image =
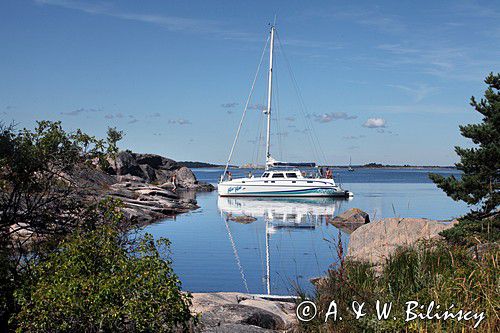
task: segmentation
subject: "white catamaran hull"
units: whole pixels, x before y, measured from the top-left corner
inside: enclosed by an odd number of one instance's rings
[[[222,182],[218,184],[218,192],[220,196],[247,197],[347,197],[351,194],[347,191],[344,191],[331,180],[325,179],[298,179],[293,181],[289,180],[277,180],[272,183],[259,180],[254,180],[250,178],[238,179]]]

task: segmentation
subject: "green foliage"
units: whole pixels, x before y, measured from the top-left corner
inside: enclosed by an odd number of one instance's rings
[[[93,204],[86,201],[90,194],[95,194],[80,177],[82,171],[93,167],[93,162],[106,160],[107,151],[116,151],[116,145],[122,134],[114,129],[110,129],[108,140],[99,140],[78,130],[70,134],[63,129],[60,122],[40,121],[33,130],[26,129],[16,130],[13,125],[7,126],[0,123],[0,256],[1,264],[0,279],[2,283],[0,287],[0,325],[4,324],[10,312],[15,311],[12,296],[13,290],[19,287],[23,275],[30,273],[26,269],[29,261],[36,260],[61,237],[84,224],[95,225],[99,218],[95,213]]]
[[[110,223],[89,231],[78,231],[62,242],[56,251],[41,263],[33,266],[34,276],[26,281],[23,288],[15,293],[21,309],[15,318],[18,332],[170,332],[177,328],[187,328],[189,323],[196,322],[189,311],[190,295],[181,292],[181,283],[173,271],[169,259],[162,259],[169,256],[169,241],[165,239],[154,241],[151,235],[145,235],[132,240],[122,234],[117,227],[123,219],[122,213],[115,208],[115,203],[111,201],[103,202],[101,210]]]
[[[452,228],[445,230],[440,233],[446,240],[454,244],[457,244],[469,247],[479,243],[492,243],[500,241],[500,215],[496,215],[482,219],[476,218],[473,215],[463,217],[459,221],[459,223]]]
[[[436,174],[431,174],[430,178],[454,200],[460,200],[472,205],[481,204],[481,213],[487,214],[497,209],[500,202],[500,129],[500,75],[491,73],[484,82],[489,86],[485,92],[485,98],[478,101],[472,96],[471,103],[475,110],[483,115],[483,122],[479,124],[472,124],[460,126],[461,135],[470,139],[478,147],[470,148],[455,147],[455,151],[460,157],[460,162],[456,164],[457,169],[464,171],[460,180],[453,176],[446,178]]]
[[[43,234],[52,234],[67,230],[66,226],[75,223],[81,208],[80,202],[82,197],[82,185],[77,178],[78,173],[74,171],[95,159],[105,160],[107,150],[114,152],[116,148],[116,142],[120,139],[122,134],[114,129],[109,130],[109,142],[88,135],[79,130],[73,133],[69,133],[63,130],[60,122],[40,121],[34,130],[24,129],[16,132],[13,126],[0,126],[0,184],[1,188],[0,197],[0,236],[9,237],[8,229],[14,225],[32,232]]]
[[[316,295],[313,300],[318,307],[320,315],[313,321],[301,324],[299,330],[306,332],[474,332],[497,332],[500,322],[498,311],[500,304],[499,293],[500,273],[498,248],[491,249],[482,255],[480,259],[474,259],[471,253],[464,248],[450,245],[442,241],[419,243],[416,247],[401,248],[380,267],[376,270],[367,263],[352,261],[343,262],[339,269],[330,271],[325,279],[316,285]],[[478,311],[485,311],[486,318],[475,331],[472,327],[474,323],[454,320],[417,320],[405,323],[405,302],[413,300],[426,305],[433,301],[443,309],[455,304],[454,309],[462,309]],[[375,310],[376,300],[393,303],[390,320],[377,320]],[[336,300],[343,320],[324,322],[324,316],[331,300]],[[364,317],[356,320],[350,308],[353,300],[360,302],[366,302],[365,309],[369,313]],[[392,321],[393,315],[398,319]]]
[[[117,144],[117,142],[121,140],[123,137],[123,131],[119,131],[115,128],[108,128],[107,135],[107,139],[108,145],[107,150],[107,154],[113,157],[115,157],[119,150]]]

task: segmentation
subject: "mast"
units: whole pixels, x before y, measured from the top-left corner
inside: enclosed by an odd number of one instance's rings
[[[270,277],[270,263],[269,244],[269,229],[268,221],[266,218],[266,284],[267,294],[270,295],[271,295]]]
[[[270,147],[271,113],[272,89],[272,81],[273,61],[274,39],[275,25],[271,26],[270,49],[269,69],[268,82],[268,89],[267,108],[266,112],[267,116],[267,125],[266,148],[266,171],[271,157],[270,151]]]

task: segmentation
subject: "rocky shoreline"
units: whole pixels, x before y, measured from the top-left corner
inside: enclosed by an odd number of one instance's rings
[[[109,160],[110,168],[105,172],[112,176],[115,181],[110,183],[100,196],[105,197],[110,197],[119,199],[123,202],[125,215],[136,223],[141,224],[148,224],[164,218],[170,217],[199,208],[192,192],[201,191],[214,191],[213,185],[198,181],[191,170],[173,160],[155,154],[140,154],[122,150],[114,159]]]

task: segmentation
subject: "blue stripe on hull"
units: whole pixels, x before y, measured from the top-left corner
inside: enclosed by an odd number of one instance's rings
[[[310,189],[297,190],[285,191],[277,191],[255,192],[229,192],[225,194],[222,194],[222,196],[346,196],[345,192],[341,191],[336,191],[332,189],[316,188]]]

